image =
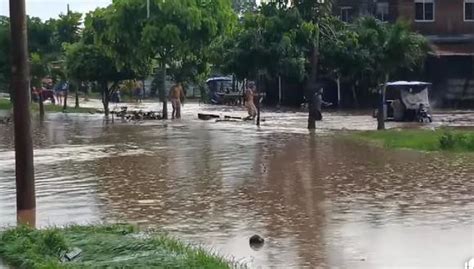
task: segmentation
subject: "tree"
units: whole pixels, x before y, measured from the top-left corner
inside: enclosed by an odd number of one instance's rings
[[[239,24],[228,37],[221,40],[214,57],[216,63],[224,73],[233,73],[240,79],[256,79],[258,73],[263,73],[266,81],[276,84],[280,76],[287,80],[301,83],[306,79],[309,50],[314,41],[317,30],[314,24],[305,21],[296,7],[287,5],[282,2],[272,2],[261,6],[258,13],[248,13],[242,17]],[[275,90],[278,87],[271,87],[267,92],[267,99],[278,96]],[[304,91],[296,91],[291,94],[303,96]]]
[[[163,84],[165,80],[167,67],[187,61],[186,57],[191,55],[200,56],[202,50],[209,46],[212,40],[224,32],[234,16],[228,0],[193,1],[185,0],[166,1],[162,0],[151,0],[151,16],[147,19],[145,3],[140,0],[116,0],[113,4],[96,15],[92,25],[96,33],[96,40],[102,45],[107,48],[107,52],[112,56],[118,68],[128,65],[133,69],[137,69],[146,61],[155,61],[160,67]],[[160,98],[163,102],[163,117],[167,118],[167,105],[164,84],[160,88]]]
[[[81,39],[81,25],[82,13],[69,11],[65,14],[60,14],[58,19],[51,19],[46,22],[47,25],[53,29],[53,35],[51,38],[53,44],[56,52],[60,52],[64,43],[71,44],[77,42]]]
[[[43,117],[45,113],[43,104],[42,83],[42,79],[50,73],[49,70],[48,65],[41,56],[40,54],[36,53],[31,53],[30,60],[30,65],[31,85],[37,89],[38,97],[38,102],[40,110],[40,116]]]
[[[257,10],[257,5],[256,0],[232,0],[232,7],[235,12],[240,15],[242,15],[248,12],[253,12]]]
[[[429,46],[427,40],[421,35],[411,31],[409,25],[402,21],[398,21],[394,24],[385,24],[371,17],[361,18],[357,25],[358,32],[361,44],[371,51],[371,71],[377,85],[383,84],[380,94],[379,110],[378,117],[378,130],[385,129],[384,116],[384,106],[386,85],[392,75],[402,69],[412,70],[422,65],[426,57],[429,50]]]
[[[320,51],[320,29],[324,26],[327,21],[326,18],[331,16],[332,0],[293,0],[292,3],[299,11],[304,20],[314,28],[312,42],[309,47],[308,59],[309,65],[308,70],[308,74],[306,78],[305,89],[307,100],[312,100],[312,97],[316,89],[316,82],[318,78],[318,74]],[[316,129],[316,119],[314,114],[309,110],[308,119],[308,129]]]
[[[79,42],[66,46],[66,69],[69,77],[75,80],[76,84],[80,84],[80,82],[92,82],[94,81],[98,83],[101,91],[104,113],[107,117],[109,114],[109,102],[113,93],[117,90],[120,81],[128,79],[135,78],[136,74],[129,68],[125,66],[119,71],[116,67],[114,61],[105,51],[104,48],[97,45],[89,44],[84,44],[83,42]]]
[[[321,44],[320,48],[321,60],[321,70],[327,75],[335,79],[338,83],[338,98],[340,98],[340,81],[352,83],[353,99],[357,107],[358,99],[356,91],[356,86],[366,73],[370,73],[372,60],[370,51],[359,42],[359,36],[357,32],[357,27],[345,23],[333,17],[328,17],[329,21],[325,25],[321,33]]]
[[[10,65],[10,21],[8,17],[1,16],[0,19],[0,77],[0,92],[10,88],[9,87],[11,74]]]
[[[53,45],[53,36],[55,30],[51,24],[43,22],[40,18],[34,17],[27,17],[28,29],[28,36],[29,42],[28,44],[30,53],[37,53],[43,56],[53,53],[55,49]]]

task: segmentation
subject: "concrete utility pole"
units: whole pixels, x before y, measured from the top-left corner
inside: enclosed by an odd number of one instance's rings
[[[33,156],[33,152],[31,130],[30,107],[29,71],[27,38],[27,28],[25,8],[25,0],[10,0],[11,40],[12,77],[11,81],[14,97],[14,120],[15,142],[15,162],[16,180],[17,202],[17,219],[19,224],[23,224],[35,226],[35,214],[36,206]]]

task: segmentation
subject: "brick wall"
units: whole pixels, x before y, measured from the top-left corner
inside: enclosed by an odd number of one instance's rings
[[[395,4],[397,7],[397,16],[408,20],[413,23],[413,28],[425,35],[446,35],[469,34],[474,34],[474,22],[464,22],[464,0],[435,0],[435,22],[415,22],[415,0],[397,0]]]

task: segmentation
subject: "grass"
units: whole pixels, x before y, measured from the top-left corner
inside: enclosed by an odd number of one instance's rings
[[[77,113],[94,113],[98,110],[91,108],[84,108],[80,107],[78,108],[74,108],[74,104],[71,105],[73,106],[68,106],[67,110],[63,112],[63,107],[58,105],[48,104],[44,104],[45,112],[56,112]],[[10,110],[12,107],[12,103],[7,99],[0,99],[0,110]],[[39,112],[39,105],[36,103],[31,103],[31,110],[35,112]]]
[[[146,234],[138,233],[132,225],[109,225],[107,226],[71,226],[63,229],[57,228],[51,228],[43,230],[36,230],[26,227],[20,227],[7,230],[0,233],[0,258],[9,265],[18,268],[30,268],[35,269],[54,268],[211,268],[231,268],[232,264],[221,257],[211,254],[200,248],[192,247],[167,236],[152,233]],[[82,251],[79,257],[70,261],[62,262],[65,253],[74,248],[78,248]]]
[[[399,148],[412,149],[426,151],[443,151],[466,152],[474,152],[474,131],[454,129],[446,128],[434,130],[398,130],[370,131],[353,134],[353,137],[367,141],[370,141],[388,148]]]

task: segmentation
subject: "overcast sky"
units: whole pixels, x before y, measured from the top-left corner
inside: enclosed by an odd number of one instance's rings
[[[27,14],[35,17],[39,17],[43,20],[46,20],[50,18],[57,18],[60,13],[66,13],[67,7],[68,2],[71,10],[77,12],[86,13],[97,8],[106,6],[112,2],[112,0],[25,0],[26,4]],[[0,15],[9,15],[9,0],[1,0]],[[261,0],[257,0],[257,4],[261,2]]]
[[[56,18],[61,12],[65,13],[67,9],[67,5],[69,2],[71,11],[76,11],[84,13],[93,10],[98,7],[102,7],[106,6],[112,2],[112,0],[25,0],[26,4],[27,14],[31,16],[39,17],[44,20],[51,18]],[[9,15],[9,0],[1,0],[0,13],[2,15]]]

